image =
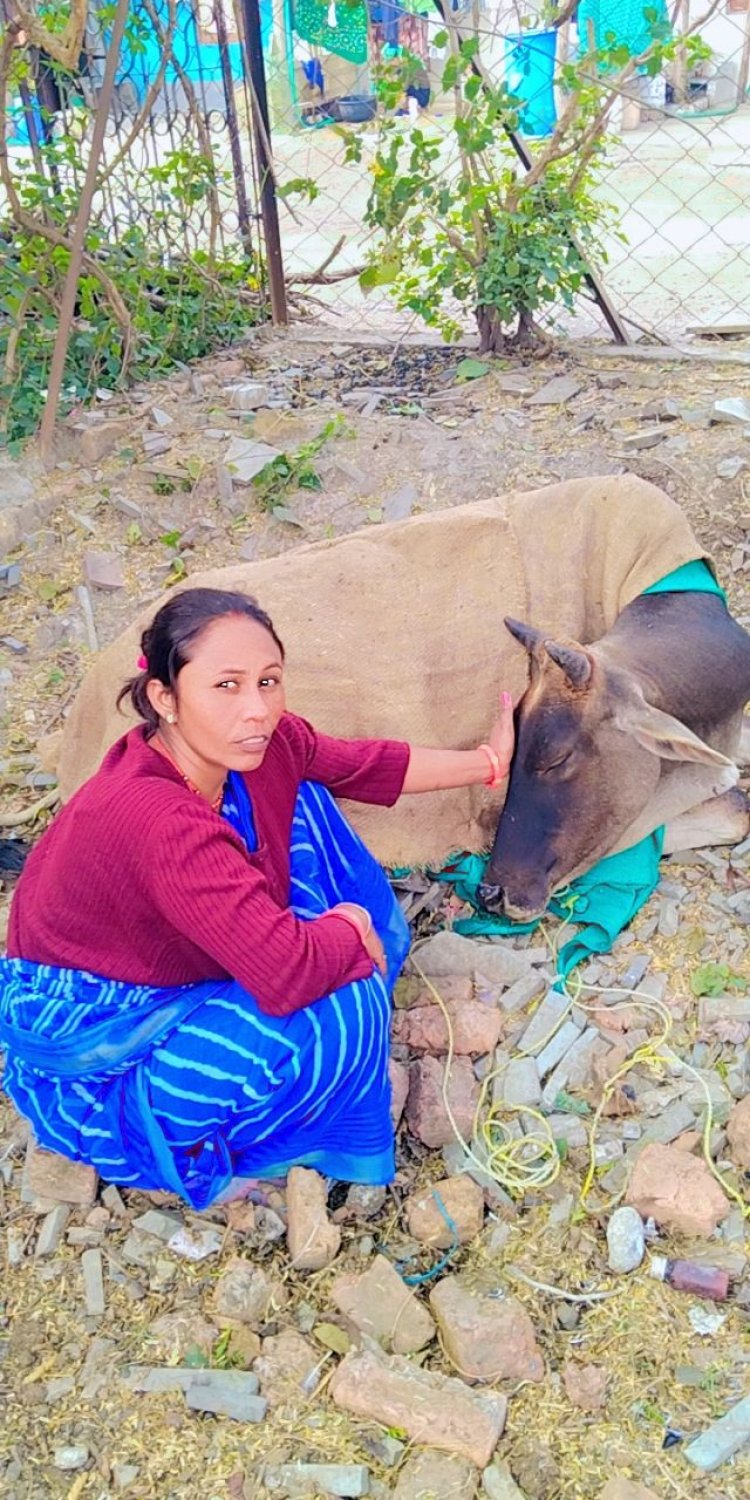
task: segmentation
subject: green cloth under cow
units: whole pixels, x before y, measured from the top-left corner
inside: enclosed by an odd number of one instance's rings
[[[550,902],[549,910],[553,915],[582,925],[558,951],[557,975],[563,977],[592,954],[609,952],[616,938],[650,897],[657,884],[665,829],[659,828],[635,846],[603,859]],[[432,878],[452,883],[459,897],[474,906],[476,914],[453,922],[453,930],[466,936],[500,936],[533,931],[539,923],[520,924],[482,910],[477,898],[477,888],[483,877],[486,859],[478,855],[465,855],[450,862]],[[697,560],[677,569],[643,592],[647,594],[690,591],[714,593],[726,600],[726,596],[705,562]]]

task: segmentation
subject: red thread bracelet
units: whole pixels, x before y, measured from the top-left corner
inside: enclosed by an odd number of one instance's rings
[[[488,744],[482,743],[477,748],[486,754],[490,767],[490,776],[485,783],[489,788],[494,789],[501,785],[505,778],[506,774],[503,770],[498,756],[494,749]]]

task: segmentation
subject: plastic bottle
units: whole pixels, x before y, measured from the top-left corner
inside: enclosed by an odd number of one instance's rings
[[[649,1267],[650,1275],[671,1285],[674,1289],[690,1293],[715,1301],[725,1301],[729,1295],[730,1278],[729,1273],[719,1268],[706,1266],[683,1260],[671,1260],[664,1256],[653,1256]]]

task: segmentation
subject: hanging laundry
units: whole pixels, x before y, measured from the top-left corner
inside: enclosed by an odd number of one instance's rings
[[[614,45],[627,47],[631,56],[638,56],[652,45],[654,25],[660,26],[669,20],[666,0],[583,0],[578,9],[577,22],[581,51],[589,50],[589,37],[592,30],[595,49],[600,49]]]
[[[311,45],[325,48],[328,52],[356,64],[366,63],[368,54],[367,31],[367,15],[364,3],[329,5],[329,0],[292,0],[292,26],[297,35]],[[331,26],[329,18],[332,11],[335,18],[335,24]]]

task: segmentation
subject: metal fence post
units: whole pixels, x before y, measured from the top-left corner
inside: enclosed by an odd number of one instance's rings
[[[244,44],[251,88],[253,128],[260,181],[260,202],[269,279],[272,316],[275,325],[288,324],[288,312],[275,181],[271,156],[270,127],[258,0],[239,0],[244,22]]]

